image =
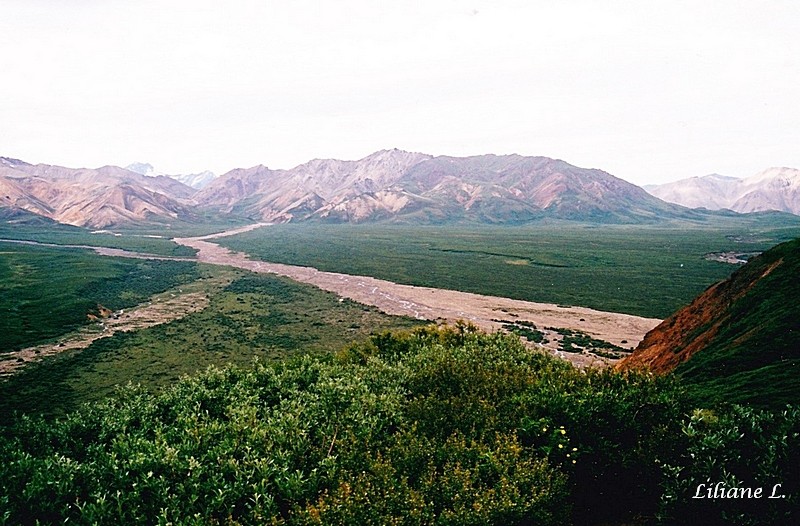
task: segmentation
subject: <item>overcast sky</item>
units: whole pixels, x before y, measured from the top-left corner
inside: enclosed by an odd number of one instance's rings
[[[518,154],[552,156],[582,167],[599,168],[639,185],[714,173],[744,177],[771,166],[800,167],[800,1],[670,0],[668,1],[445,1],[303,1],[0,0],[0,155],[79,168],[144,161],[167,173],[216,172],[259,164],[286,169],[314,158],[359,159],[379,149],[396,148],[439,155]]]

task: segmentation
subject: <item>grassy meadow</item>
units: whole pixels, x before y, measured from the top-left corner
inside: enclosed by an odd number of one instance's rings
[[[580,306],[650,317],[664,318],[690,301],[711,284],[727,277],[738,266],[704,259],[705,254],[724,251],[757,252],[800,235],[800,226],[772,222],[768,217],[746,219],[724,218],[725,224],[677,224],[673,226],[596,226],[571,223],[545,223],[514,227],[480,226],[333,225],[315,224],[291,224],[275,225],[217,240],[220,244],[268,261],[311,266],[321,270],[371,276],[406,284],[436,287],[541,302]]]
[[[210,234],[241,226],[241,222],[225,222],[219,221],[196,225],[180,224],[158,228],[150,226],[131,226],[124,228],[114,228],[110,230],[94,230],[70,225],[38,221],[16,223],[0,221],[0,239],[21,240],[60,245],[78,245],[116,248],[131,251],[166,256],[189,257],[194,256],[194,250],[176,243],[169,238],[173,237],[188,237]]]

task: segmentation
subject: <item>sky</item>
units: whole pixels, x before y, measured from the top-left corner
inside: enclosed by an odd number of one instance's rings
[[[713,173],[745,178],[771,166],[800,167],[800,2],[792,0],[547,1],[239,0],[215,1],[193,0],[0,0],[0,156],[78,168],[148,162],[164,173],[224,172],[263,163],[273,169],[293,167],[315,158],[360,159],[378,150],[393,148],[439,155],[522,154],[558,158],[580,167],[601,169],[636,184],[654,184]]]

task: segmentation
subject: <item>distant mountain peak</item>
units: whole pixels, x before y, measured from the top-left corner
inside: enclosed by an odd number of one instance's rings
[[[164,176],[174,179],[197,190],[201,189],[208,185],[216,176],[213,172],[207,171],[191,174],[182,174],[174,175],[156,171],[150,163],[135,162],[128,165],[125,169],[145,176],[152,177]]]
[[[148,176],[152,176],[156,174],[153,166],[148,163],[134,162],[125,167],[126,169],[142,175]]]
[[[760,183],[768,182],[776,180],[782,180],[800,184],[800,170],[787,167],[771,167],[760,172],[743,180],[744,183],[748,185],[756,185]]]
[[[28,163],[17,159],[5,157],[0,157],[0,165],[4,165],[13,168],[20,166],[32,166]]]
[[[694,177],[661,185],[654,185],[645,187],[647,191],[663,200],[692,208],[704,208],[712,210],[727,209],[744,213],[775,210],[800,215],[800,170],[786,167],[773,167],[743,179],[715,174],[699,177]]]
[[[713,180],[734,181],[738,181],[742,179],[736,177],[723,175],[717,173],[713,173],[703,176],[696,176],[692,179],[704,179]]]

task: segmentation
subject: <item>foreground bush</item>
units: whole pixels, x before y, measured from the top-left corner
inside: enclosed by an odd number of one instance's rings
[[[248,368],[211,369],[155,396],[131,385],[103,403],[90,405],[57,421],[22,418],[0,436],[0,522],[15,524],[53,523],[108,524],[574,524],[655,516],[662,499],[662,487],[671,480],[663,466],[679,466],[691,441],[682,425],[689,410],[680,391],[670,380],[635,374],[577,370],[565,362],[526,349],[515,337],[477,332],[470,326],[422,329],[406,334],[382,334],[326,360],[304,358],[277,365],[255,364]]]
[[[739,524],[744,525],[777,524],[793,524],[800,505],[800,410],[790,409],[776,413],[738,406],[730,406],[719,411],[697,410],[683,421],[682,430],[687,446],[678,458],[664,464],[665,477],[660,513],[661,521],[678,524],[688,524],[695,517],[702,516],[707,525]],[[735,495],[738,489],[745,491],[746,498],[728,498],[732,488]],[[725,497],[709,498],[709,490],[712,496],[726,493]],[[753,497],[756,487],[762,490],[758,497]]]

